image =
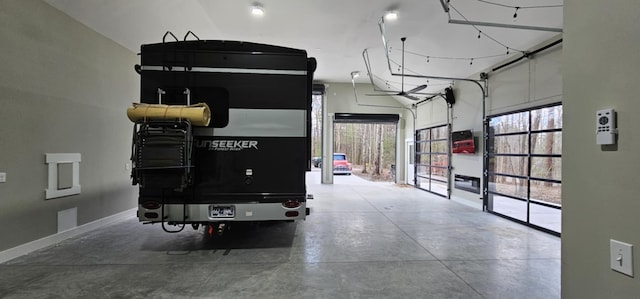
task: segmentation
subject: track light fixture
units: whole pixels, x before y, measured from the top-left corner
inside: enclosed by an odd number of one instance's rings
[[[398,12],[396,11],[389,11],[385,13],[384,18],[387,20],[397,20],[398,16]]]
[[[264,14],[264,10],[262,6],[258,3],[255,3],[251,8],[251,14],[255,16],[263,16]]]

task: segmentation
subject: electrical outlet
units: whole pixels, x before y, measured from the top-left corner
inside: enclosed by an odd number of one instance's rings
[[[610,242],[610,265],[613,270],[627,275],[633,277],[633,258],[632,253],[633,249],[633,245],[611,239]]]
[[[2,172],[0,172],[0,183],[5,183],[6,181],[6,173]]]

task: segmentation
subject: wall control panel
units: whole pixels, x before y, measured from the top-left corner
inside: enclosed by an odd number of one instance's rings
[[[602,145],[610,145],[616,143],[616,136],[617,132],[616,123],[616,112],[612,109],[604,109],[596,111],[596,143]]]

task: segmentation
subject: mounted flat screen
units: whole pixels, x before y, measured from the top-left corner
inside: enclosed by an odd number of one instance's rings
[[[476,150],[476,140],[471,130],[465,130],[463,131],[458,131],[452,132],[452,152],[458,154],[475,154]]]

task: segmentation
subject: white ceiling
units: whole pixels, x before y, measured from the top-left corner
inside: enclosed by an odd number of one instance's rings
[[[360,71],[362,75],[355,81],[363,83],[369,82],[362,56],[363,50],[368,49],[376,84],[382,88],[401,89],[399,76],[392,76],[388,70],[378,23],[386,10],[398,11],[398,19],[385,21],[386,35],[390,48],[393,72],[398,73],[402,55],[400,37],[406,37],[405,73],[449,77],[468,77],[509,58],[520,56],[516,49],[526,50],[559,34],[555,32],[494,27],[476,27],[488,35],[477,39],[478,31],[473,26],[447,23],[450,19],[517,25],[562,28],[562,7],[536,8],[523,8],[529,6],[554,6],[563,4],[563,0],[450,0],[450,4],[463,15],[451,9],[450,16],[446,13],[440,0],[397,0],[392,2],[384,0],[129,0],[44,0],[48,3],[96,31],[135,52],[139,51],[141,44],[158,43],[166,31],[171,31],[181,39],[190,30],[202,39],[240,40],[304,49],[319,62],[314,79],[324,82],[351,82],[351,71]],[[424,91],[438,92],[452,82],[429,80],[429,88]],[[263,5],[265,13],[261,18],[250,15],[250,7],[256,3]],[[426,79],[406,79],[404,90],[427,83]],[[514,19],[515,9],[506,6],[522,6]],[[490,39],[492,38],[512,49],[508,56],[506,47]],[[479,57],[496,56],[492,58]]]

